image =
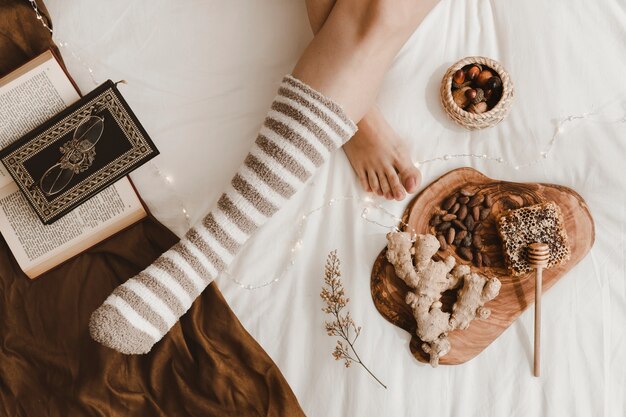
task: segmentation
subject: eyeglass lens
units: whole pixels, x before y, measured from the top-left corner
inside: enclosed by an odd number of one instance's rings
[[[73,137],[77,144],[61,159],[78,168],[86,157],[86,152],[93,148],[99,140],[104,130],[104,119],[97,116],[89,116],[80,123],[74,132]],[[50,196],[59,193],[69,185],[75,173],[74,169],[62,167],[61,163],[57,163],[48,169],[44,174],[40,182],[40,186],[43,193]]]

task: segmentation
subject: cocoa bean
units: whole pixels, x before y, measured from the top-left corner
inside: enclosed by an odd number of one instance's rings
[[[482,255],[480,252],[476,251],[474,253],[474,263],[477,267],[481,267],[483,266],[483,262]]]
[[[484,202],[485,207],[490,208],[492,207],[493,203],[493,199],[491,195],[489,194],[487,195],[486,196]]]
[[[436,215],[432,217],[430,222],[431,226],[433,226],[435,227],[442,223],[442,221],[441,216],[437,215]]]
[[[467,204],[469,202],[470,198],[471,197],[466,196],[462,196],[458,198],[457,201],[458,202],[461,204]]]
[[[460,192],[463,196],[471,197],[474,196],[475,193],[470,190],[471,189],[465,188],[463,189],[461,189]]]
[[[446,239],[448,244],[452,244],[455,239],[455,233],[456,233],[454,228],[450,227],[447,231],[447,239]]]
[[[504,209],[511,210],[521,207],[521,203],[508,197],[502,200],[502,205]]]
[[[456,239],[461,240],[465,238],[467,236],[468,232],[466,230],[462,230],[456,233]]]
[[[454,206],[448,211],[452,214],[456,214],[460,207],[460,205],[459,203],[455,203]]]
[[[467,216],[465,220],[465,226],[466,226],[468,230],[472,231],[474,230],[475,222],[472,216]]]
[[[475,224],[473,232],[475,233],[482,229],[484,225],[482,222],[477,223],[479,224]]]
[[[461,205],[459,210],[456,214],[458,219],[463,220],[464,220],[467,215],[468,212],[467,207],[464,203],[463,205]]]
[[[482,257],[482,262],[485,267],[488,267],[492,265],[492,261],[491,260],[487,255],[483,254]]]
[[[466,260],[468,261],[472,261],[473,257],[473,255],[470,249],[465,247],[461,247],[457,249],[457,253],[461,258]]]
[[[471,207],[482,204],[484,200],[484,195],[480,194],[472,197],[468,203],[468,206]]]
[[[448,246],[446,241],[443,235],[439,234],[437,237],[438,240],[440,245],[440,250],[444,251],[446,250]]]
[[[480,210],[480,220],[483,220],[487,218],[491,212],[491,208],[484,208]]]
[[[447,214],[441,217],[444,222],[448,222],[453,220],[457,218],[458,217],[454,214]]]
[[[462,240],[461,245],[465,247],[470,247],[471,245],[472,239],[471,241],[471,236],[467,236]]]
[[[443,222],[437,226],[436,229],[441,232],[443,232],[450,228],[452,224],[449,222]]]
[[[445,210],[449,210],[456,202],[456,197],[454,196],[450,196],[443,202],[441,207]]]
[[[462,240],[457,238],[456,237],[453,243],[453,245],[458,246],[460,246]]]
[[[452,224],[458,229],[463,230],[467,230],[467,228],[464,223],[463,223],[457,219],[456,219],[452,221]]]
[[[480,207],[478,206],[474,206],[472,210],[472,215],[474,219],[475,222],[478,222],[480,218]]]
[[[472,239],[472,245],[477,249],[481,249],[482,247],[482,239],[479,234],[474,234],[473,238]]]

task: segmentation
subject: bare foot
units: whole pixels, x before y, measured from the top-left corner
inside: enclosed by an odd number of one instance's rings
[[[418,189],[421,179],[421,175],[408,154],[406,145],[387,122],[379,111],[374,108],[362,120],[359,124],[359,130],[354,137],[345,144],[343,148],[364,189],[369,192],[373,192],[390,200],[395,199],[399,201],[405,198],[407,192],[414,193]]]

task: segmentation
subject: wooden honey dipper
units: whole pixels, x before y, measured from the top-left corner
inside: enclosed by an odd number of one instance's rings
[[[534,377],[540,377],[540,346],[541,324],[541,306],[542,284],[542,271],[548,264],[550,253],[549,246],[544,243],[540,243],[536,242],[529,245],[528,258],[528,262],[531,267],[535,269],[535,306],[534,329]]]

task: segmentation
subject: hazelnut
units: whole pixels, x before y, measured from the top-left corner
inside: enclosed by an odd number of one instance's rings
[[[475,65],[474,65],[468,69],[467,72],[467,77],[469,80],[473,80],[479,75],[481,71],[479,67]]]
[[[483,70],[478,76],[476,79],[476,83],[477,83],[479,87],[485,87],[486,84],[489,79],[493,77],[493,73],[491,71],[487,70]]]
[[[496,76],[492,76],[494,77],[489,78],[485,84],[485,88],[486,88],[490,90],[494,90],[498,88],[502,87],[502,82],[500,78]]]
[[[484,101],[485,99],[485,95],[483,89],[479,88],[475,89],[477,90],[474,90],[476,93],[474,97],[470,98],[473,104],[476,104]]]
[[[488,107],[486,102],[478,102],[480,103],[473,104],[469,106],[468,111],[472,113],[479,114],[481,114],[487,111]]]
[[[465,94],[468,99],[473,101],[474,99],[477,95],[477,91],[475,89],[471,89],[466,90]]]
[[[452,84],[455,88],[459,88],[465,81],[465,73],[463,70],[459,69],[454,73],[453,78],[453,84]]]
[[[454,102],[459,106],[459,107],[464,108],[470,103],[470,100],[465,96],[466,91],[470,89],[470,87],[463,87],[461,88],[456,90],[452,93]]]

